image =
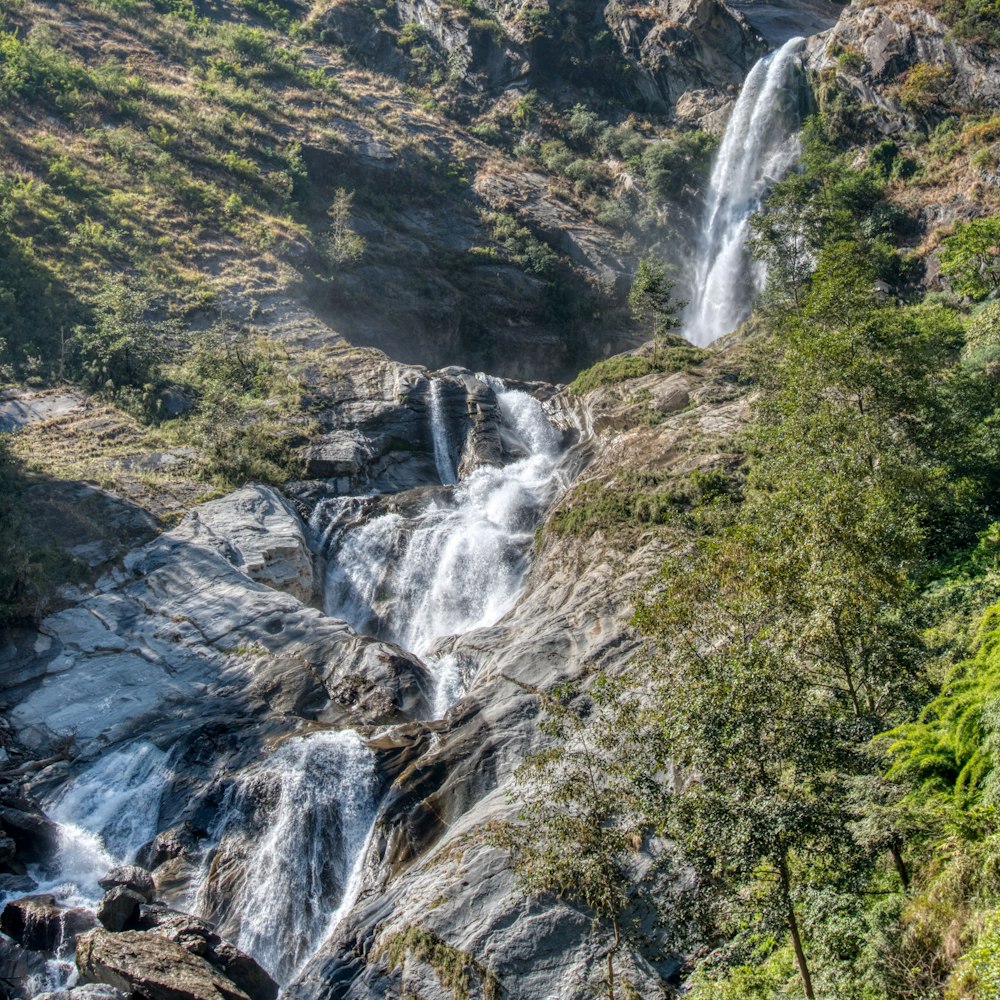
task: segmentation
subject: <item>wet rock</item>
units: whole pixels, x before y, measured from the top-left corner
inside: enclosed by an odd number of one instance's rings
[[[128,931],[116,934],[97,929],[79,938],[76,950],[77,967],[84,982],[111,986],[126,994],[139,996],[146,1000],[250,1000],[248,994],[201,957],[193,954],[178,943],[156,934]]]
[[[193,954],[203,958],[243,990],[253,1000],[275,1000],[279,988],[268,973],[252,958],[218,935],[213,924],[201,918],[154,904],[141,909],[140,928],[178,944]]]
[[[102,889],[107,890],[120,886],[131,890],[141,896],[144,902],[152,902],[154,898],[156,889],[153,877],[145,868],[135,865],[124,865],[113,868],[99,880],[99,884]]]
[[[11,860],[15,856],[17,849],[13,838],[4,835],[0,835],[0,864],[3,864]]]
[[[127,1000],[126,995],[113,987],[101,984],[88,984],[74,987],[70,989],[44,993],[36,996],[32,1000]]]
[[[98,906],[97,918],[107,930],[115,932],[138,928],[140,906],[147,901],[143,895],[123,885],[114,885],[104,896]]]
[[[43,975],[45,971],[45,958],[41,954],[27,951],[8,937],[0,936],[0,998],[7,1000],[22,995],[21,985],[32,975]]]
[[[9,796],[0,800],[0,824],[8,836],[15,842],[17,859],[28,864],[44,861],[58,846],[58,835],[57,828],[41,811],[35,804],[19,796]]]
[[[81,908],[64,909],[59,907],[52,895],[41,894],[23,897],[7,903],[0,915],[0,930],[28,951],[52,951],[94,927],[95,919],[93,914]]]
[[[136,859],[146,870],[153,870],[170,860],[182,857],[195,846],[196,837],[188,824],[182,824],[161,832],[155,838],[140,849]]]
[[[30,876],[22,874],[5,873],[0,875],[0,893],[7,895],[29,893],[36,888],[38,883]]]

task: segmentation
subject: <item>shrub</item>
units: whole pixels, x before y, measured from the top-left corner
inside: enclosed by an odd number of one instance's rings
[[[899,92],[899,103],[906,108],[921,114],[946,104],[954,74],[951,66],[920,62],[911,68]]]
[[[950,279],[958,292],[974,299],[982,299],[1000,287],[1000,215],[975,220],[957,225],[954,235],[944,239],[939,253],[942,273]]]

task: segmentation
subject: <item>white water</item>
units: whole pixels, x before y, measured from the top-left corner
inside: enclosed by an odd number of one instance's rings
[[[379,784],[375,756],[354,731],[322,732],[286,740],[277,750],[239,774],[226,795],[216,828],[218,850],[198,895],[197,910],[220,922],[220,931],[267,968],[279,982],[287,982],[354,903],[360,887],[365,849],[376,815]]]
[[[528,553],[536,524],[557,491],[566,483],[561,461],[560,436],[547,419],[540,403],[525,392],[507,389],[497,380],[493,380],[504,426],[525,456],[502,468],[482,467],[469,474],[447,497],[436,497],[414,516],[391,513],[343,529],[333,540],[328,555],[325,610],[332,616],[346,620],[359,631],[392,641],[425,657],[439,639],[495,623],[516,601],[528,563]],[[457,694],[456,664],[441,661],[439,703]]]
[[[110,752],[86,768],[59,789],[55,796],[43,803],[47,814],[58,826],[58,846],[52,863],[30,871],[37,884],[30,894],[51,893],[63,906],[95,909],[102,892],[98,880],[114,866],[132,860],[136,851],[156,834],[162,791],[170,775],[170,756],[148,741],[139,741]],[[28,994],[71,987],[78,979],[69,939],[57,948],[55,958],[46,963],[46,977],[34,981]],[[12,893],[12,898],[25,893]]]
[[[458,478],[451,452],[446,423],[444,417],[441,395],[441,381],[431,378],[429,394],[429,414],[436,469],[441,483],[447,485],[456,483]]]
[[[756,64],[749,73],[723,137],[711,178],[699,251],[695,269],[692,300],[685,314],[684,335],[693,343],[704,346],[736,328],[748,316],[755,295],[761,290],[765,274],[751,261],[746,247],[751,217],[758,210],[769,186],[792,168],[798,156],[800,53],[805,40],[795,37]]]

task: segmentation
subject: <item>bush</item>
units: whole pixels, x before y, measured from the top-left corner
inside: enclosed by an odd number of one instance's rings
[[[943,240],[940,255],[942,273],[950,279],[958,292],[977,300],[984,298],[1000,287],[1000,215],[971,221],[957,225],[955,234]]]
[[[920,113],[925,113],[946,104],[954,75],[954,71],[951,66],[920,62],[911,68],[899,92],[899,102],[905,108]]]
[[[718,139],[707,132],[695,131],[680,134],[676,139],[656,143],[648,147],[642,155],[641,165],[642,171],[652,190],[661,197],[675,197],[686,188],[695,187],[707,176]]]

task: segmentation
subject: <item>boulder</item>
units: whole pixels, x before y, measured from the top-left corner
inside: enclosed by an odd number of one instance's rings
[[[19,985],[32,976],[45,973],[45,960],[42,955],[25,950],[8,937],[0,936],[0,997],[4,1000],[20,995]]]
[[[29,864],[43,861],[58,847],[58,835],[57,828],[32,802],[20,797],[4,797],[0,802],[0,824],[8,837],[14,841],[18,860]]]
[[[175,942],[156,934],[131,931],[114,934],[97,928],[80,938],[76,950],[76,962],[83,982],[111,986],[128,995],[137,995],[147,1000],[250,1000],[249,996],[231,980],[221,974],[206,961]]]
[[[275,1000],[278,993],[278,985],[256,961],[217,934],[212,924],[200,918],[161,907],[143,907],[142,926],[149,927],[152,934],[161,936],[180,945],[193,954],[203,958],[244,991],[253,1000]]]
[[[51,894],[32,895],[8,902],[0,915],[0,929],[21,946],[31,951],[53,951],[93,927],[95,923],[93,914],[81,908],[64,909],[59,907]]]
[[[155,896],[156,888],[153,876],[146,869],[136,865],[122,865],[113,868],[99,880],[100,887],[106,891],[116,887],[124,887],[140,895],[145,903],[152,902]]]
[[[97,918],[106,929],[113,932],[135,929],[139,926],[139,916],[140,908],[146,901],[143,895],[123,885],[115,885],[106,892],[97,909]]]
[[[4,864],[14,858],[17,850],[15,841],[9,836],[4,835],[0,837],[0,864]]]
[[[175,538],[192,541],[219,551],[238,569],[251,579],[274,589],[291,595],[304,603],[311,602],[314,588],[313,565],[302,522],[292,505],[276,491],[266,486],[249,486],[193,510],[173,532]]]

